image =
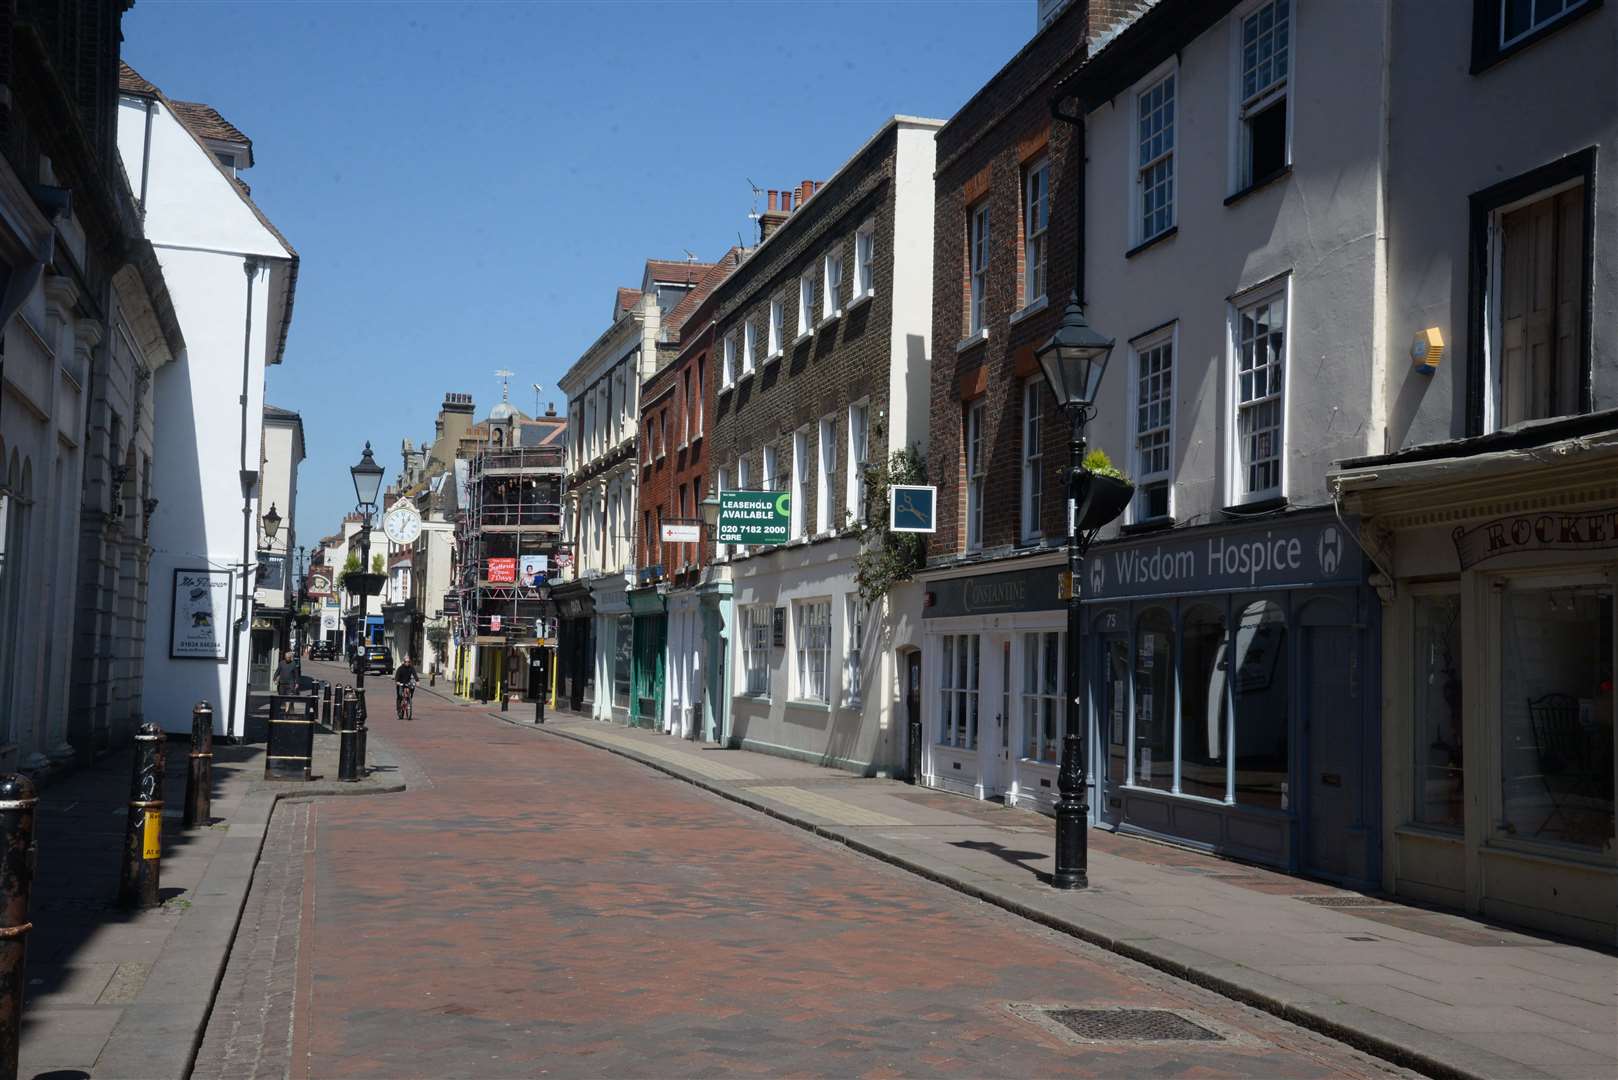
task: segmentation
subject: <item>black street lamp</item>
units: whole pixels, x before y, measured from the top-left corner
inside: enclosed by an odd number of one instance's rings
[[[266,538],[272,545],[278,533],[283,518],[278,512],[276,506],[273,502],[270,510],[263,516],[262,521],[263,530]]]
[[[360,651],[356,674],[356,684],[363,712],[365,674],[368,663],[368,608],[370,573],[370,536],[373,516],[384,473],[383,468],[375,461],[371,447],[367,440],[360,462],[350,468],[362,521],[360,532],[362,585],[359,618]]]
[[[721,509],[721,502],[712,485],[710,485],[706,497],[699,504],[702,519],[705,525],[709,540],[715,543],[714,553],[717,558],[717,535],[716,531]]]
[[[536,585],[536,593],[540,606],[536,627],[534,653],[536,662],[533,666],[531,681],[537,681],[534,695],[536,724],[543,724],[550,680],[550,660],[548,647],[542,644],[546,610],[551,602],[553,585],[547,578]]]
[[[1068,566],[1070,578],[1068,604],[1065,726],[1058,784],[1060,795],[1056,808],[1055,867],[1051,884],[1060,889],[1087,888],[1087,825],[1088,811],[1084,757],[1085,719],[1079,704],[1083,690],[1080,674],[1081,590],[1083,561],[1095,530],[1082,530],[1080,520],[1090,475],[1083,467],[1087,426],[1114,341],[1099,334],[1089,325],[1075,294],[1071,296],[1058,329],[1036,352],[1047,385],[1071,424],[1068,523]]]

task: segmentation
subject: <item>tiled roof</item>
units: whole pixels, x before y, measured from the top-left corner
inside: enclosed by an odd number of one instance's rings
[[[691,315],[712,292],[740,263],[748,249],[733,246],[718,262],[706,265],[708,269],[695,287],[685,294],[677,305],[664,319],[664,326],[676,337],[680,335],[684,324]]]
[[[290,410],[277,406],[266,403],[263,407],[265,417],[285,419],[301,419],[300,414],[294,410]]]
[[[639,289],[620,287],[617,291],[616,301],[614,311],[614,321],[627,310],[639,302],[643,294]]]
[[[158,92],[157,88],[138,74],[127,63],[120,61],[120,90],[127,93],[143,96],[156,96]]]
[[[205,139],[228,143],[245,145],[248,159],[245,165],[250,167],[253,163],[252,142],[249,138],[220,114],[214,106],[195,102],[173,101],[172,105],[183,121],[195,133]]]
[[[707,271],[712,268],[713,264],[682,260],[670,260],[648,259],[646,263],[646,276],[653,282],[696,285]]]

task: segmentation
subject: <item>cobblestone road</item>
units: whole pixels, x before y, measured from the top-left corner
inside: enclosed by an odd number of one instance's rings
[[[281,1075],[281,1053],[290,1051],[291,1077],[811,1075],[862,1076],[1403,1076],[1347,1047],[1043,929],[729,803],[606,752],[514,727],[422,694],[413,724],[373,713],[373,726],[426,775],[404,795],[281,807],[199,1065],[198,1076]],[[1218,1037],[1196,1041],[1082,1041],[1035,1008],[1173,1009]],[[290,1033],[285,1029],[287,994],[296,987]]]

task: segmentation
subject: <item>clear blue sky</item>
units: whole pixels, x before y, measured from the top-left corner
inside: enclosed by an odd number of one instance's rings
[[[285,363],[269,372],[267,401],[302,412],[309,453],[300,470],[299,543],[310,544],[334,529],[354,500],[348,469],[370,438],[391,482],[398,472],[400,440],[426,441],[445,391],[473,393],[480,419],[499,398],[495,369],[510,368],[513,403],[531,412],[535,381],[563,408],[555,382],[607,325],[616,286],[637,284],[646,257],[713,259],[751,230],[749,177],[765,189],[829,175],[892,113],[947,118],[1033,34],[1036,0],[741,3],[212,3],[141,0],[124,17],[124,59],[172,98],[209,102],[253,140],[257,165],[245,174],[256,200],[300,252],[302,264]]]

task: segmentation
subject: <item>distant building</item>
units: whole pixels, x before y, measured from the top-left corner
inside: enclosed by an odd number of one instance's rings
[[[298,467],[305,457],[304,431],[300,414],[272,405],[264,406],[259,500],[266,516],[272,509],[281,517],[276,536],[271,538],[260,528],[253,610],[251,688],[269,692],[280,653],[293,649],[298,586],[295,563],[298,546],[297,513]]]

